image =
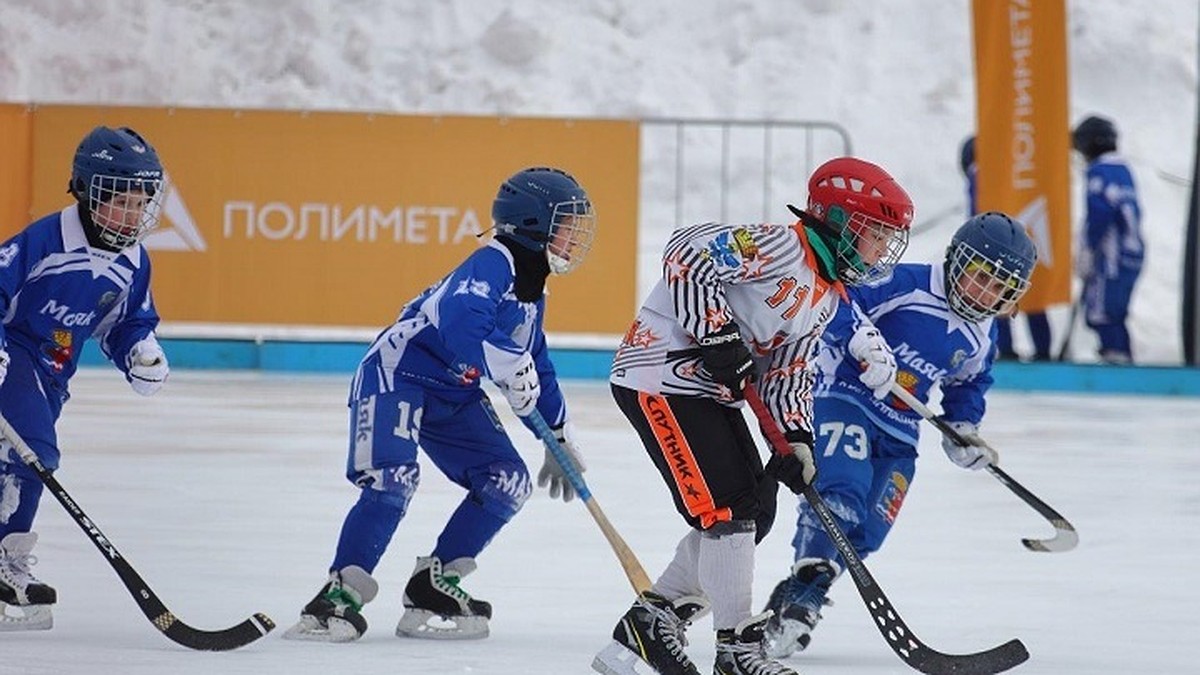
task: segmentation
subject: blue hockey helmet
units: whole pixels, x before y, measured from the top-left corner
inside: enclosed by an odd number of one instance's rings
[[[960,169],[964,175],[969,175],[971,167],[975,165],[975,137],[973,134],[963,142],[960,149]]]
[[[968,321],[977,322],[992,316],[1011,313],[1030,285],[1030,278],[1037,260],[1036,247],[1021,224],[1001,212],[986,212],[970,218],[957,230],[947,249],[945,262],[947,297],[951,310]]]
[[[493,203],[492,216],[498,235],[529,250],[546,252],[551,271],[557,274],[565,274],[581,264],[595,237],[596,216],[586,192],[576,179],[564,171],[547,167],[533,167],[517,172],[502,184]]]
[[[163,196],[164,170],[154,148],[138,133],[126,127],[114,128],[99,126],[87,134],[78,145],[74,158],[69,191],[86,209],[101,241],[117,250],[134,245],[157,225]]]
[[[1114,122],[1106,118],[1092,115],[1078,123],[1072,132],[1072,146],[1089,160],[1093,160],[1106,152],[1116,151],[1118,135]]]

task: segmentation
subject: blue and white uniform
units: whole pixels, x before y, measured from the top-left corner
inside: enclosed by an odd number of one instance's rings
[[[68,382],[75,372],[85,340],[96,337],[104,353],[129,378],[128,356],[134,344],[153,335],[159,320],[150,291],[150,260],[140,243],[115,254],[89,245],[76,204],[38,220],[0,246],[0,310],[3,316],[0,338],[11,359],[0,390],[0,410],[48,470],[58,468],[60,455],[54,426],[69,395]],[[0,539],[9,532],[29,532],[42,488],[41,482],[10,448],[0,458]]]
[[[845,346],[853,332],[854,314],[847,308],[839,312],[827,330],[818,365],[821,375],[815,396],[815,452],[818,468],[816,485],[861,556],[877,550],[893,524],[914,476],[920,416],[891,395],[880,401],[858,380],[859,366]],[[945,271],[942,265],[903,264],[896,266],[891,276],[877,283],[848,288],[852,299],[886,338],[895,355],[898,369],[896,381],[922,401],[928,401],[930,388],[940,384],[946,419],[979,424],[985,413],[985,393],[992,383],[990,372],[994,350],[995,330],[992,318],[977,322],[965,321],[948,306]],[[839,559],[835,548],[806,501],[801,501],[795,540],[796,558]]]
[[[495,239],[473,253],[450,274],[405,305],[397,321],[378,335],[360,364],[350,391],[350,442],[346,476],[362,489],[362,496],[347,518],[332,569],[356,565],[371,573],[378,562],[419,483],[418,443],[438,469],[469,492],[439,537],[433,554],[443,561],[475,557],[499,529],[517,513],[531,493],[530,475],[480,385],[483,378],[501,382],[510,378],[524,352],[533,356],[541,385],[537,409],[552,427],[566,423],[566,406],[547,352],[543,323],[546,297],[523,303],[515,294],[516,269],[511,251]]]
[[[1126,323],[1133,288],[1143,266],[1144,246],[1141,231],[1141,210],[1131,172],[1126,162],[1114,152],[1106,152],[1088,164],[1086,176],[1086,218],[1081,237],[1082,268],[1084,284],[1082,300],[1086,323],[1099,337],[1101,355],[1109,360],[1128,361],[1132,358],[1130,338]]]

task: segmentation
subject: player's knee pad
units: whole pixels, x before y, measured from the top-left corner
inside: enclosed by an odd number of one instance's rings
[[[362,490],[360,499],[397,508],[403,516],[420,482],[420,468],[415,462],[398,466],[367,470],[359,474],[354,481]]]
[[[471,493],[486,511],[506,521],[510,520],[523,506],[532,492],[532,485],[527,467],[520,460],[495,462],[471,479]]]

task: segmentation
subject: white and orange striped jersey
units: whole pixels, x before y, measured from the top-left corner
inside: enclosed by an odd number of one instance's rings
[[[810,233],[802,226],[769,224],[735,225],[708,223],[676,229],[669,241],[663,255],[663,275],[645,301],[617,351],[609,380],[614,384],[649,393],[712,398],[729,405],[739,405],[726,387],[715,382],[703,368],[697,340],[719,330],[731,320],[737,323],[758,367],[760,394],[784,430],[811,430],[814,365],[822,333],[842,302],[849,302],[841,282],[830,282],[818,275],[817,256],[809,242]]]

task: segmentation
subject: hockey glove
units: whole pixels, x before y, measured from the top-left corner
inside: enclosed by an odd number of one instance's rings
[[[10,359],[8,352],[4,349],[0,348],[0,386],[6,377]]]
[[[943,435],[942,446],[949,459],[957,466],[970,470],[978,470],[988,465],[998,463],[998,454],[992,448],[985,446],[977,434],[977,426],[969,422],[949,422],[947,423],[962,439],[967,441],[970,445],[959,445],[955,439],[948,435]]]
[[[739,326],[735,322],[730,322],[719,330],[699,339],[701,357],[704,366],[714,381],[727,387],[735,400],[741,399],[744,383],[758,374],[751,355],[740,334]]]
[[[889,394],[890,386],[896,376],[897,368],[892,351],[878,330],[873,325],[866,325],[856,331],[849,341],[848,349],[851,355],[860,362],[863,369],[859,376],[860,381],[869,389],[871,389],[876,399],[883,399]]]
[[[127,379],[136,393],[145,396],[154,395],[162,386],[169,374],[169,365],[163,351],[154,336],[150,335],[134,344],[127,356]]]
[[[766,465],[765,472],[798,495],[815,480],[817,471],[812,448],[812,437],[810,433],[801,431],[789,431],[785,435],[793,452],[786,455],[774,453]]]
[[[561,496],[564,502],[571,502],[576,497],[576,490],[563,469],[549,449],[547,449],[545,455],[543,464],[537,475],[537,484],[539,488],[549,486],[549,494],[552,499],[557,499]],[[587,470],[575,441],[569,425],[563,425],[552,429],[560,447],[565,451],[580,474]]]
[[[540,395],[540,385],[535,362],[529,353],[525,351],[520,358],[518,365],[513,374],[505,380],[498,383],[514,412],[518,417],[525,417],[533,411]]]

